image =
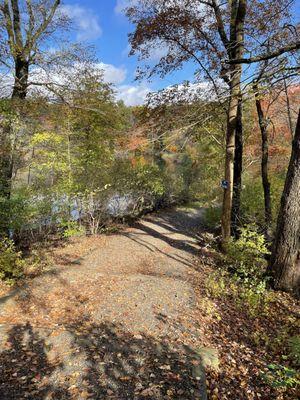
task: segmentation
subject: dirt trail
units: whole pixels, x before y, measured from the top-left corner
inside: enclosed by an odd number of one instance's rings
[[[80,240],[56,253],[58,263],[54,269],[33,280],[21,289],[0,297],[0,400],[21,399],[134,399],[205,399],[203,366],[198,349],[201,339],[201,329],[193,319],[193,312],[196,300],[189,276],[195,272],[193,257],[198,253],[197,234],[201,218],[201,209],[184,209],[158,213],[145,218],[123,232],[94,239],[86,239],[85,254],[81,255]],[[81,257],[74,258],[74,252]]]

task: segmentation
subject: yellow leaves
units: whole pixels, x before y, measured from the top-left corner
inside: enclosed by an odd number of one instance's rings
[[[40,144],[46,144],[48,143],[52,145],[56,145],[60,144],[65,141],[65,138],[61,135],[55,132],[51,131],[43,131],[35,134],[33,136],[31,140],[31,144],[32,146],[36,146]]]

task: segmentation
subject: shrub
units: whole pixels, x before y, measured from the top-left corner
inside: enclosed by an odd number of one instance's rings
[[[242,308],[246,307],[249,314],[254,316],[264,310],[271,298],[272,293],[267,290],[267,284],[265,276],[265,272],[267,263],[264,256],[268,253],[265,243],[264,236],[258,233],[256,227],[251,224],[241,229],[240,239],[236,240],[232,240],[227,246],[227,252],[223,259],[223,268],[210,275],[206,282],[206,288],[210,295],[214,297],[221,297],[227,295],[234,299],[237,305]],[[224,264],[227,269],[224,271]]]
[[[269,252],[266,245],[264,236],[258,232],[256,226],[252,224],[253,225],[248,225],[240,229],[240,236],[238,240],[231,240],[227,246],[227,250],[225,258],[225,262],[229,269],[233,271],[237,280],[242,280],[244,285],[245,284],[252,288],[254,285],[259,287],[264,279],[264,276],[267,264],[265,257]]]
[[[19,278],[22,277],[25,265],[24,261],[21,257],[21,253],[16,251],[13,241],[7,239],[3,239],[0,244],[0,279],[6,280],[8,283],[12,283]]]
[[[85,234],[85,230],[84,227],[80,226],[76,221],[67,221],[61,223],[60,226],[62,229],[62,236],[65,238],[69,238],[78,236],[82,236]]]
[[[254,314],[262,309],[267,303],[271,296],[267,289],[267,281],[265,275],[267,264],[265,257],[269,252],[266,246],[264,236],[258,232],[255,225],[248,225],[240,229],[240,236],[238,240],[229,242],[227,246],[227,253],[225,257],[225,263],[230,271],[233,272],[233,280],[242,287],[239,291],[238,300],[241,305],[246,304],[250,314]]]
[[[297,335],[292,337],[288,340],[289,354],[290,358],[298,365],[300,365],[300,335]]]
[[[228,288],[228,278],[224,272],[224,271],[219,270],[219,271],[211,273],[205,282],[205,285],[207,293],[208,294],[214,298],[221,298],[226,292]]]
[[[280,388],[294,388],[300,384],[299,375],[296,370],[279,364],[268,364],[268,372],[262,374],[263,379],[267,382],[270,386]]]

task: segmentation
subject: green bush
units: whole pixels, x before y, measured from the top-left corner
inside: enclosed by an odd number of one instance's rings
[[[225,257],[225,263],[230,271],[233,272],[233,280],[242,287],[238,294],[238,301],[241,306],[246,303],[250,314],[254,315],[265,307],[270,298],[270,294],[267,290],[267,281],[265,275],[267,264],[265,257],[269,252],[266,246],[264,236],[257,231],[256,225],[248,225],[240,229],[240,235],[239,239],[230,241],[227,247],[227,253]]]
[[[25,265],[24,261],[21,257],[21,253],[16,251],[13,241],[7,239],[3,239],[0,244],[0,279],[5,280],[9,283],[13,283],[16,280],[22,277]]]
[[[62,230],[62,236],[65,238],[69,238],[73,237],[82,236],[86,234],[84,227],[80,226],[76,221],[68,221],[60,223],[60,226]]]
[[[280,388],[294,388],[300,384],[299,375],[296,370],[279,364],[268,364],[268,372],[262,374],[263,379],[267,382],[270,386]]]
[[[250,224],[240,229],[240,236],[238,240],[232,240],[227,244],[225,262],[230,269],[234,272],[237,279],[242,280],[244,284],[248,284],[249,286],[258,285],[263,281],[267,263],[265,257],[269,252],[266,246],[264,235],[258,233],[256,225]]]
[[[288,341],[289,355],[292,360],[298,365],[300,365],[300,335],[298,335],[291,337]]]
[[[249,225],[241,229],[239,240],[231,240],[227,246],[227,252],[223,259],[222,268],[210,275],[206,282],[206,288],[209,294],[213,297],[222,297],[227,295],[234,299],[236,303],[239,307],[246,308],[249,314],[253,316],[264,311],[273,294],[267,290],[267,284],[265,274],[267,263],[264,256],[268,253],[265,243],[264,236],[258,233],[255,225]],[[224,272],[224,266],[227,268]]]

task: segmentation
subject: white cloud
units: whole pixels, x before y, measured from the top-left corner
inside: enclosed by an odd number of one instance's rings
[[[104,79],[108,82],[115,84],[116,94],[116,98],[123,101],[128,106],[134,106],[144,104],[149,94],[151,94],[150,104],[156,105],[162,102],[172,104],[179,102],[192,102],[198,100],[215,101],[217,97],[212,84],[206,81],[202,82],[169,86],[158,92],[154,93],[148,85],[144,82],[139,85],[127,84],[123,83],[126,78],[126,70],[123,68],[118,68],[110,64],[99,63],[94,66],[104,71]],[[53,71],[48,73],[38,67],[31,71],[31,82],[47,83],[50,82],[59,86],[72,87],[72,82],[69,81],[70,73],[57,72]],[[11,95],[13,83],[13,76],[10,74],[4,74],[0,73],[0,89],[1,97],[7,97]],[[50,92],[44,87],[32,85],[29,91],[29,95],[37,89],[48,96]],[[227,95],[226,89],[222,81],[217,81],[220,91],[221,96]]]
[[[115,8],[115,12],[118,14],[122,14],[124,12],[125,8],[131,5],[133,5],[137,4],[138,0],[117,0]]]
[[[123,67],[116,67],[111,64],[99,63],[99,68],[103,70],[104,72],[104,78],[107,82],[115,84],[119,84],[123,83],[126,78],[127,74],[127,70]]]
[[[104,71],[104,78],[106,82],[112,83],[115,85],[116,93],[116,98],[119,100],[123,100],[127,106],[133,106],[142,104],[145,102],[146,96],[152,91],[145,84],[137,85],[124,84],[125,78],[126,80],[127,70],[123,67],[116,67],[111,64],[97,63],[94,68]],[[72,82],[69,81],[70,75],[70,69],[65,73],[62,71],[55,71],[55,70],[47,72],[38,67],[31,70],[30,79],[31,82],[37,82],[41,84],[45,84],[50,82],[55,85],[68,87],[72,87]],[[14,80],[11,73],[7,74],[0,73],[0,97],[10,97]],[[41,86],[31,85],[28,93],[31,94],[36,90],[43,94],[48,95],[50,93],[45,86]]]
[[[59,85],[65,85],[69,84],[70,74],[70,69],[64,71],[64,69],[60,70],[56,70],[54,69],[47,72],[39,68],[34,68],[31,72],[31,82],[53,82]],[[121,84],[125,81],[127,74],[127,70],[123,67],[116,67],[111,64],[106,64],[101,62],[92,65],[95,71],[103,71],[103,78],[107,83],[111,83],[117,86]],[[74,74],[76,69],[78,71],[85,68],[85,64],[78,63],[74,65]]]
[[[145,85],[140,85],[136,86],[130,85],[122,85],[117,88],[117,99],[122,100],[123,100],[126,105],[129,106],[133,106],[140,105],[144,103],[148,94],[151,92],[150,88]]]
[[[99,63],[99,68],[104,71],[104,78],[107,82],[112,83],[116,85],[116,96],[118,100],[123,100],[127,106],[134,106],[143,104],[145,102],[147,95],[152,91],[149,87],[144,84],[138,85],[123,84],[126,78],[127,74],[127,70],[123,67],[115,67],[114,65],[102,63]]]
[[[65,5],[61,6],[61,12],[68,16],[68,17],[74,21],[77,26],[78,30],[77,35],[77,40],[82,41],[95,39],[99,38],[102,34],[102,29],[99,23],[98,16],[90,9],[81,6],[77,4],[72,5]]]

